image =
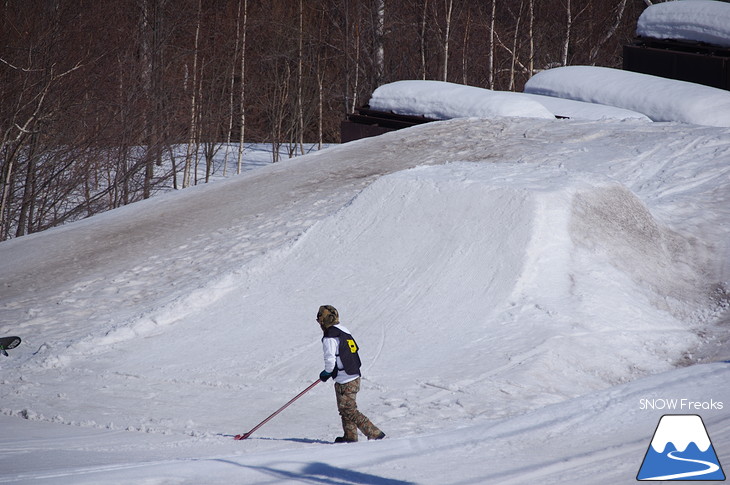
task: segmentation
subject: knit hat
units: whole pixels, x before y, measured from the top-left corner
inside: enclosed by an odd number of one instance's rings
[[[317,320],[321,327],[324,329],[328,328],[339,323],[339,319],[338,312],[333,306],[329,305],[320,306],[317,316]]]

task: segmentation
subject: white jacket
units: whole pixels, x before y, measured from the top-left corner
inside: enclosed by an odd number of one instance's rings
[[[337,355],[340,342],[338,337],[325,337],[322,341],[323,345],[324,363],[324,370],[332,374],[336,366],[338,368],[338,372],[335,378],[335,383],[344,384],[354,380],[361,376],[347,374],[343,369],[343,364],[341,360]],[[351,334],[349,330],[344,325],[338,324],[334,326],[346,333]]]

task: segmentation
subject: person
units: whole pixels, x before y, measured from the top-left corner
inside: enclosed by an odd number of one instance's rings
[[[344,435],[335,439],[336,443],[358,442],[358,429],[370,440],[379,440],[384,438],[385,434],[357,409],[356,396],[360,388],[361,375],[360,368],[361,364],[357,344],[347,328],[340,324],[338,312],[332,305],[324,305],[319,308],[317,320],[323,332],[322,338],[324,358],[324,369],[320,374],[320,379],[324,382],[333,377],[338,410],[341,418]]]

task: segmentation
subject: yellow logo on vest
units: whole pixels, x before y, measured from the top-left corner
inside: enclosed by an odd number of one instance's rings
[[[358,350],[358,348],[354,340],[352,339],[347,339],[347,343],[350,349],[351,353],[356,353]]]

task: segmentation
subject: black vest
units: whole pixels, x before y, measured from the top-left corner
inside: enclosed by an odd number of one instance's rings
[[[341,370],[350,375],[361,375],[360,371],[361,363],[358,353],[359,348],[353,337],[335,326],[331,326],[325,332],[323,338],[339,338],[339,345],[336,356],[340,358],[343,368],[336,367],[333,373],[336,376],[338,370]]]

